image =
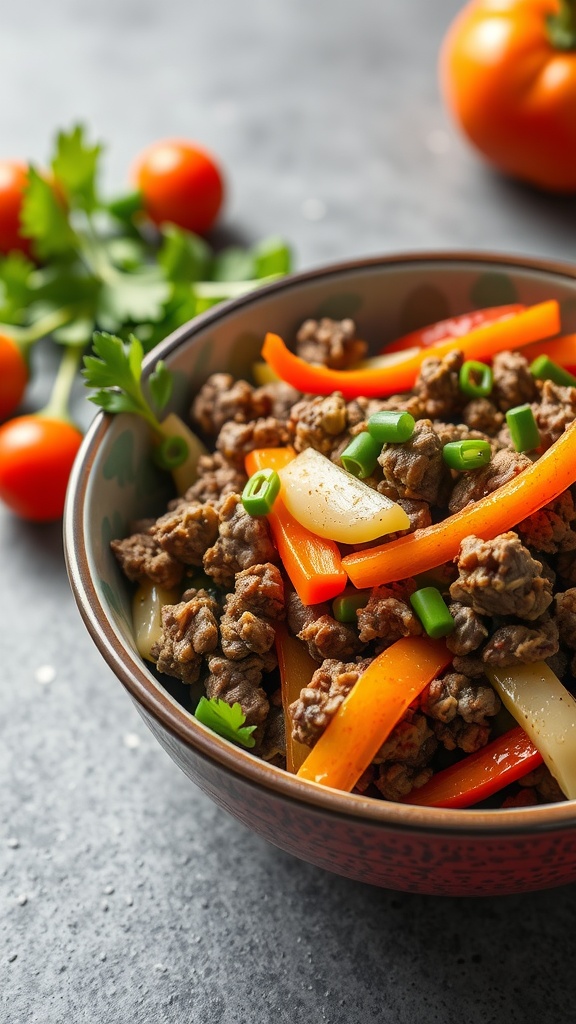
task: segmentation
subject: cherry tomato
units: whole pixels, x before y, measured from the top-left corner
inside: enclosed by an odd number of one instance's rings
[[[428,347],[450,338],[458,339],[465,335],[471,330],[521,312],[525,308],[520,304],[510,304],[501,306],[486,308],[446,319],[410,332],[385,347],[382,351],[387,353],[400,351],[415,347]]]
[[[65,496],[69,477],[75,457],[82,440],[82,434],[76,427],[62,420],[32,414],[18,417],[7,422],[0,429],[0,499],[14,512],[22,518],[38,522],[47,522],[59,519],[63,515]]]
[[[447,105],[466,136],[488,160],[505,173],[546,190],[568,193],[576,192],[576,6],[573,0],[472,0],[459,13],[449,29],[440,54],[440,79]]]
[[[146,213],[155,224],[170,222],[195,233],[206,234],[215,222],[223,201],[224,187],[222,175],[214,159],[210,154],[193,143],[182,140],[168,140],[157,142],[146,149],[137,160],[134,169],[134,178],[137,186],[142,194]]]
[[[6,254],[16,249],[30,255],[30,241],[20,234],[20,213],[23,201],[24,191],[28,181],[28,168],[24,163],[10,160],[0,160],[0,252]]]
[[[0,334],[0,421],[11,415],[21,401],[29,376],[27,362],[20,348],[10,336]]]

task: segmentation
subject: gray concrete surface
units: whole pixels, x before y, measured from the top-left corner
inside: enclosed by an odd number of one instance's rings
[[[501,899],[432,899],[376,890],[323,873],[273,849],[215,807],[184,778],[143,727],[131,703],[90,642],[72,600],[65,573],[59,527],[27,526],[0,510],[0,1019],[3,1024],[221,1024],[315,1023],[362,1024],[563,1022],[573,1018],[576,887]],[[355,0],[267,0],[195,2],[32,0],[2,7],[0,30],[0,153],[44,159],[54,129],[80,119],[108,143],[107,170],[109,188],[121,189],[132,155],[153,139],[174,134],[196,137],[220,155],[230,178],[224,227],[247,241],[280,231],[293,241],[300,269],[345,257],[399,250],[468,247],[576,259],[576,205],[507,183],[486,169],[455,134],[441,106],[435,66],[440,39],[459,4],[456,0]],[[50,351],[39,348],[30,402],[42,399],[52,371]],[[78,399],[77,414],[87,423],[92,411]]]

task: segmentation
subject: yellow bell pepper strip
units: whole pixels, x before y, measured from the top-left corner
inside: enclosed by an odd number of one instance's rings
[[[574,454],[576,439],[576,422],[568,427],[565,431],[535,463],[493,492],[437,523],[391,542],[346,555],[341,562],[355,587],[364,589],[423,573],[455,558],[461,542],[466,536],[475,535],[487,540],[511,529],[521,521],[553,500],[576,481],[576,461]]]
[[[534,663],[498,668],[486,666],[486,673],[507,709],[522,726],[542,755],[543,759],[564,793],[570,799],[576,799],[576,700],[545,662]]]
[[[425,785],[412,791],[402,802],[422,806],[465,808],[481,802],[538,767],[544,758],[521,727],[517,726],[489,743],[484,747],[434,775]]]
[[[345,588],[347,580],[338,546],[334,541],[319,537],[303,526],[290,514],[279,494],[266,517],[283,566],[303,604],[309,605],[331,600]],[[295,458],[296,452],[291,448],[255,449],[246,456],[245,465],[249,476],[260,469],[273,469],[277,472]]]
[[[351,791],[358,780],[409,706],[429,683],[451,662],[452,656],[444,642],[426,637],[407,637],[400,639],[376,657],[361,675],[310,752],[298,771],[297,776],[336,789]]]
[[[292,774],[296,773],[309,753],[310,748],[292,737],[292,724],[289,707],[300,695],[301,690],[309,684],[314,672],[318,667],[318,663],[311,657],[304,642],[291,635],[284,624],[279,624],[276,629],[275,642],[281,685],[282,704],[284,713],[286,740],[286,770]]]
[[[303,392],[326,395],[339,390],[347,401],[361,396],[370,397],[381,397],[411,389],[423,361],[428,358],[440,358],[457,348],[463,352],[466,360],[484,360],[503,350],[516,348],[558,334],[560,329],[559,305],[555,300],[549,300],[528,308],[511,317],[484,325],[472,330],[456,342],[450,338],[434,346],[421,349],[404,359],[379,369],[335,370],[323,366],[308,363],[290,351],[278,335],[271,333],[266,335],[261,355],[274,372],[284,380]]]

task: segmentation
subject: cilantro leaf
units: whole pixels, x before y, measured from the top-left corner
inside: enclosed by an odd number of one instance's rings
[[[158,254],[158,262],[163,269],[168,280],[174,283],[183,283],[188,284],[208,277],[211,271],[212,259],[212,252],[207,243],[199,236],[170,224],[165,224],[162,230],[162,244]]]
[[[57,133],[55,152],[52,162],[52,169],[56,180],[63,189],[69,202],[87,212],[93,211],[97,205],[96,180],[99,158],[103,148],[98,144],[91,146],[86,142],[84,126],[78,124],[70,131]]]
[[[271,237],[256,244],[251,250],[254,263],[254,276],[259,279],[275,275],[284,275],[290,273],[292,266],[292,254],[290,248],[282,238],[276,237]]]
[[[170,285],[162,279],[155,267],[135,273],[125,273],[116,270],[108,276],[101,286],[96,317],[99,324],[109,330],[118,330],[127,322],[137,323],[150,321],[157,322],[163,318],[165,304],[170,294]]]
[[[0,319],[7,323],[21,323],[26,317],[26,309],[31,300],[33,289],[31,277],[35,269],[34,264],[21,253],[13,252],[0,261]]]
[[[69,255],[76,242],[75,234],[69,222],[66,211],[60,201],[56,196],[52,186],[34,167],[30,167],[28,185],[25,192],[21,213],[21,229],[24,236],[33,240],[35,250],[40,258],[45,259],[56,256]]]
[[[244,281],[254,277],[254,261],[250,250],[230,246],[215,256],[212,279],[219,282]]]
[[[173,377],[163,360],[158,360],[152,373],[148,379],[149,389],[156,407],[160,410],[164,408],[170,399],[173,389]]]
[[[231,706],[221,699],[201,697],[195,712],[195,717],[205,725],[224,738],[248,748],[255,747],[255,740],[252,735],[256,726],[244,726],[246,719],[240,704],[236,702]]]

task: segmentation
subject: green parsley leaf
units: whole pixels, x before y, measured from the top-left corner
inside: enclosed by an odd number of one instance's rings
[[[158,262],[163,269],[168,280],[174,283],[182,283],[189,284],[206,278],[211,274],[212,252],[207,243],[199,236],[170,224],[165,224],[162,230],[162,243],[158,256]]]
[[[21,253],[13,252],[0,261],[0,320],[6,323],[22,323],[26,318],[26,309],[31,300],[33,294],[32,275],[35,270],[34,264]]]
[[[66,210],[56,196],[50,183],[36,171],[35,167],[29,167],[29,182],[25,192],[21,213],[22,234],[33,241],[35,250],[41,259],[48,259],[55,256],[70,255],[70,250],[74,250],[76,236],[69,222]]]
[[[292,254],[290,248],[282,238],[276,237],[271,237],[256,244],[251,250],[254,264],[254,276],[260,279],[274,275],[285,275],[291,272],[292,266]]]
[[[170,285],[162,279],[156,268],[144,269],[137,273],[126,274],[113,268],[114,272],[109,275],[102,285],[99,297],[96,316],[99,324],[110,331],[118,330],[127,322],[137,323],[150,321],[157,322],[163,318],[165,304],[170,294]]]
[[[87,212],[92,212],[98,204],[96,185],[99,158],[102,150],[99,144],[91,146],[86,142],[84,126],[77,125],[69,132],[59,131],[56,140],[55,152],[52,162],[54,177],[63,189],[69,202]]]
[[[154,402],[158,410],[162,410],[167,404],[172,394],[173,388],[173,377],[163,360],[158,360],[152,373],[148,379],[149,389]]]
[[[220,282],[244,281],[255,277],[254,268],[254,260],[251,251],[238,247],[230,247],[215,255],[212,280]]]
[[[236,702],[231,706],[221,699],[201,697],[195,712],[195,717],[205,725],[224,738],[248,748],[255,747],[255,740],[252,735],[256,727],[244,725],[246,719],[240,704]]]

